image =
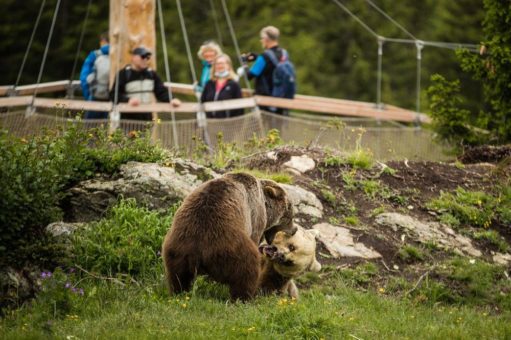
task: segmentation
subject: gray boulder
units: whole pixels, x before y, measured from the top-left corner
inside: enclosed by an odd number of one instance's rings
[[[134,198],[139,202],[154,210],[166,209],[182,199],[205,181],[220,176],[209,169],[185,160],[177,159],[171,168],[153,163],[130,162],[121,166],[119,178],[115,179],[93,179],[85,181],[70,189],[66,205],[66,220],[73,222],[88,222],[100,219],[108,208],[115,203],[120,196],[127,198]]]

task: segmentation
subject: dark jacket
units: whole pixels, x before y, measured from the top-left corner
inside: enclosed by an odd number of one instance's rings
[[[170,102],[169,93],[167,89],[155,71],[149,68],[141,71],[137,71],[133,69],[128,65],[119,71],[118,78],[119,83],[118,92],[118,98],[117,102],[128,102],[130,98],[130,95],[147,95],[151,91],[159,102]],[[127,83],[133,83],[140,82],[146,80],[152,80],[152,90],[142,90],[137,93],[129,93],[127,90]],[[152,119],[152,113],[127,113],[125,114],[121,114],[121,119],[150,120]],[[110,98],[113,103],[115,100],[116,79],[110,91]]]
[[[242,97],[241,89],[239,85],[235,80],[229,79],[227,82],[217,95],[216,92],[216,80],[209,80],[204,87],[201,98],[202,103],[206,102],[226,100],[233,99],[237,99]],[[232,110],[211,112],[206,112],[207,118],[225,118],[238,116],[243,114],[243,109],[236,109]]]
[[[255,61],[253,66],[249,69],[248,76],[249,80],[255,77],[255,94],[260,95],[271,96],[273,88],[273,73],[275,66],[269,57],[265,53],[261,53],[263,54],[258,55]],[[282,57],[283,51],[279,46],[275,46],[271,48],[279,61]]]

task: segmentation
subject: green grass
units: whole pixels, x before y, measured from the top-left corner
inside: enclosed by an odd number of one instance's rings
[[[255,169],[239,168],[232,171],[237,173],[242,172],[250,174],[257,178],[262,179],[269,179],[274,181],[278,183],[287,184],[293,184],[293,178],[290,173],[282,172],[271,172]]]
[[[70,339],[221,339],[348,339],[352,338],[373,339],[409,338],[418,339],[438,339],[509,338],[511,334],[511,314],[507,312],[494,316],[489,309],[479,309],[438,305],[432,306],[418,305],[406,300],[398,300],[385,294],[384,290],[361,292],[349,287],[341,280],[335,284],[320,286],[314,285],[309,289],[301,289],[301,300],[295,301],[275,296],[259,297],[248,303],[233,303],[228,301],[225,287],[200,279],[188,295],[169,296],[161,283],[161,278],[122,287],[114,283],[89,278],[79,283],[85,289],[85,294],[71,300],[69,312],[54,316],[52,301],[39,297],[32,305],[8,314],[0,323],[0,339],[42,339],[47,338]]]

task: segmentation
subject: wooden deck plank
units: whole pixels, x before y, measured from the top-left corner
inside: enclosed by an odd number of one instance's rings
[[[107,112],[111,111],[112,107],[111,102],[99,102],[79,100],[60,99],[46,98],[36,98],[34,101],[34,106],[37,107],[52,108],[56,108],[65,110],[88,111],[100,111]]]
[[[25,106],[30,105],[30,104],[32,100],[32,96],[19,96],[15,97],[8,97],[0,98],[0,107],[8,107]]]

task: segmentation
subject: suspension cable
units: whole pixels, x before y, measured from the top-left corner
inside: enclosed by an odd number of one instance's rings
[[[181,1],[180,0],[176,0],[177,7],[180,21],[185,43],[186,50],[193,82],[194,83],[198,82],[197,81],[197,77],[196,72],[194,66],[194,62],[192,56],[189,42],[188,37],[188,35],[184,18],[182,11]]]
[[[73,79],[75,75],[77,65],[78,61],[79,55],[80,54],[84,36],[90,12],[92,1],[93,0],[89,0],[88,3],[86,13],[82,27],[80,36],[79,41],[76,52],[72,69],[69,79],[69,89],[67,90],[71,89]]]
[[[192,77],[193,83],[197,83],[197,78],[195,70],[189,42],[188,35],[184,18],[181,4],[180,0],[176,0],[181,26],[185,42],[185,46],[187,51],[187,55]],[[202,129],[204,141],[208,147],[209,152],[212,152],[211,143],[207,129],[207,119],[203,104],[201,102],[198,94],[196,92],[196,97],[199,107],[196,116],[198,127]]]
[[[225,0],[221,0],[223,11],[227,21],[231,36],[235,49],[239,63],[242,65],[244,64],[242,59],[240,50],[238,44],[234,29],[232,23],[228,10],[226,5]],[[249,90],[251,89],[250,83],[247,74],[247,72],[244,72],[244,78],[246,85]]]
[[[29,107],[31,112],[32,111],[34,102],[38,91],[38,87],[41,80],[48,52],[56,21],[56,20],[60,6],[61,0],[57,0],[57,3],[55,8],[53,17],[45,49],[38,76],[34,93],[32,98],[30,107]]]
[[[335,3],[342,9],[347,13],[354,19],[363,27],[370,33],[375,37],[377,38],[380,36],[366,24],[357,16],[352,12],[343,4],[340,1],[336,0],[331,0]]]
[[[30,50],[34,39],[35,34],[37,30],[42,14],[45,4],[46,0],[43,0],[41,4],[37,18],[30,38],[20,69],[17,76],[16,81],[14,86],[17,87],[19,84],[20,79],[27,59]]]
[[[171,78],[168,57],[167,53],[166,38],[162,10],[161,0],[157,0],[158,13],[160,26],[160,30],[162,42],[162,46],[164,57],[165,73],[167,81],[171,84]],[[171,108],[171,114],[173,137],[174,145],[176,149],[179,147],[177,135],[176,123],[174,106],[172,104],[173,96],[171,86],[168,86],[169,101]]]
[[[223,41],[221,32],[218,20],[218,17],[215,4],[214,5],[214,0],[209,0],[212,12],[212,15],[214,20],[215,28],[220,46],[223,46]]]
[[[410,37],[415,40],[419,40],[389,15],[379,7],[372,1],[370,0],[366,0],[367,3],[375,9],[386,18],[390,21],[397,27],[406,34]]]

